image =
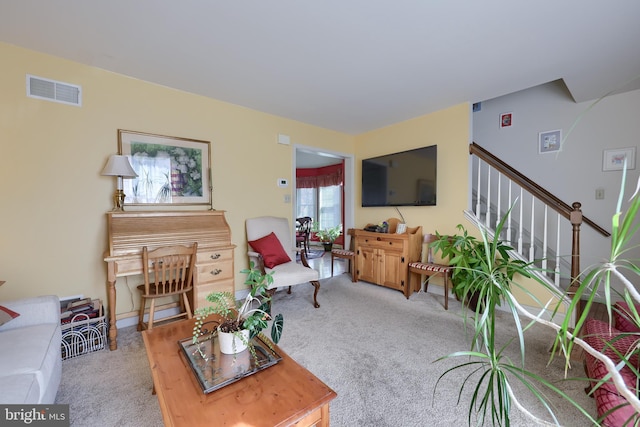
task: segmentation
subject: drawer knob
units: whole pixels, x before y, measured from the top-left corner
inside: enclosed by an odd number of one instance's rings
[[[223,271],[220,269],[215,269],[210,272],[214,276],[219,274]]]
[[[377,241],[381,241],[381,238],[379,237],[376,238]]]
[[[209,257],[213,260],[219,259],[221,255],[220,253],[215,253],[217,254],[213,254]]]

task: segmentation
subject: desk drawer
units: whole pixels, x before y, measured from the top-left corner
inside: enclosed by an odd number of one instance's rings
[[[206,263],[212,263],[224,261],[233,259],[233,249],[221,249],[217,250],[198,251],[197,254],[196,261],[197,265],[202,265]]]
[[[135,259],[129,259],[119,260],[115,262],[117,270],[117,276],[142,275],[142,260],[140,256],[139,258]]]
[[[233,278],[225,280],[217,281],[206,284],[199,284],[193,289],[194,297],[193,295],[194,301],[195,309],[202,307],[212,305],[207,300],[206,302],[206,297],[209,293],[227,291],[233,294],[235,291]]]
[[[194,276],[196,283],[201,284],[224,279],[232,278],[234,274],[233,269],[233,259],[226,259],[228,260],[219,261],[200,265],[196,265],[196,268]]]
[[[367,246],[373,248],[378,248],[387,250],[392,249],[403,251],[404,241],[402,238],[396,238],[389,236],[377,236],[375,237],[368,237],[362,238],[357,240],[357,246]]]

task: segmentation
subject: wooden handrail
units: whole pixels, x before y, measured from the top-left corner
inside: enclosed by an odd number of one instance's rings
[[[508,177],[541,201],[553,209],[565,218],[571,221],[571,214],[575,209],[561,200],[498,158],[474,142],[469,147],[470,154],[475,155]],[[610,233],[585,216],[583,214],[582,221],[590,226],[605,237],[609,237]]]

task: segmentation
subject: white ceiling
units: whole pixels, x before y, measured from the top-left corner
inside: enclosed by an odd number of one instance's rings
[[[141,79],[330,129],[355,134],[383,127],[467,101],[482,101],[562,78],[577,102],[595,99],[640,75],[640,0],[540,0],[536,1],[478,0],[166,0],[0,0],[0,40],[5,42]],[[623,90],[640,89],[639,80]]]

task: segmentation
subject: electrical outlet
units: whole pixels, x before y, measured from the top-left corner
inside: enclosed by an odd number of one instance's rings
[[[603,200],[605,197],[605,192],[604,188],[597,188],[595,192],[595,199],[598,200]]]

